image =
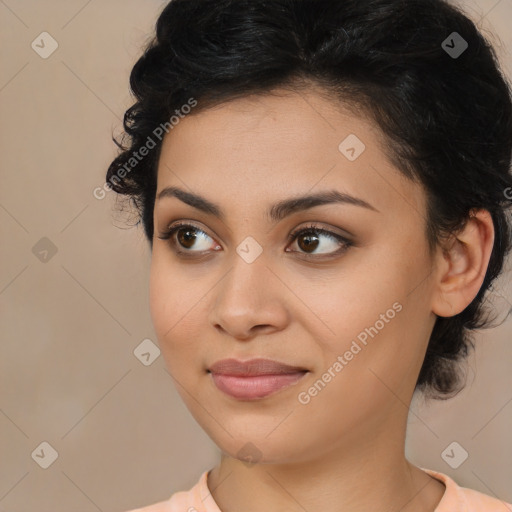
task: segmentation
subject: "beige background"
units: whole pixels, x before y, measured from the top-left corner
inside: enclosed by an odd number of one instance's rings
[[[181,402],[161,357],[145,367],[133,352],[146,337],[157,342],[149,317],[148,286],[150,253],[140,228],[129,228],[134,217],[114,212],[115,195],[110,192],[104,200],[95,199],[92,191],[103,184],[107,165],[116,154],[110,133],[120,133],[122,115],[130,103],[128,75],[165,1],[77,0],[70,1],[0,0],[1,68],[0,72],[1,160],[0,220],[1,226],[0,260],[1,341],[0,374],[0,512],[121,511],[159,501],[195,483],[201,472],[215,465],[219,450],[200,429]],[[461,484],[512,502],[512,362],[511,317],[500,326],[477,335],[478,350],[470,359],[469,387],[451,401],[424,406],[417,401],[411,414],[407,448],[410,459],[418,465],[448,473]],[[512,0],[481,0],[462,3],[470,15],[493,41],[510,77],[512,68],[510,21],[512,17]],[[470,454],[460,468],[452,469],[440,455],[455,440]],[[58,42],[58,48],[47,60],[40,57],[30,45],[45,30]],[[504,318],[512,300],[508,271],[493,294]],[[51,455],[41,443],[46,441],[59,453],[55,462],[46,469],[39,466]]]

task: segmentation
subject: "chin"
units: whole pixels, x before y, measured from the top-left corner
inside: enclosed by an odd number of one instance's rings
[[[245,428],[245,432],[231,430],[227,428],[228,434],[225,430],[220,431],[217,424],[213,433],[204,426],[203,428],[212,440],[223,453],[232,458],[240,461],[246,463],[248,467],[254,464],[282,464],[287,463],[298,462],[306,455],[298,450],[304,449],[304,440],[298,439],[297,442],[290,442],[290,436],[279,434],[278,431],[269,435],[267,434],[273,429],[267,429],[263,432],[250,433]]]

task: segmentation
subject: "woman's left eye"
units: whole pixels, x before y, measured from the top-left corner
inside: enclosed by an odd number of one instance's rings
[[[288,240],[292,242],[296,240],[299,247],[302,245],[302,249],[306,252],[287,250],[287,252],[298,252],[308,257],[317,255],[309,251],[314,251],[320,248],[328,249],[319,253],[322,255],[339,255],[353,245],[351,241],[340,235],[325,229],[319,228],[314,225],[309,226],[297,229],[288,236]],[[193,225],[180,223],[170,227],[169,230],[161,234],[158,238],[164,240],[170,240],[170,244],[177,254],[198,253],[203,253],[208,251],[212,244],[205,243],[205,240],[212,238],[205,231]],[[191,250],[195,243],[199,242],[199,250]],[[221,245],[215,244],[214,250],[219,250]],[[320,242],[322,239],[329,240],[325,243]],[[334,249],[329,250],[330,246]]]
[[[334,250],[319,253],[323,255],[333,256],[338,255],[344,252],[353,245],[353,242],[340,235],[325,229],[319,228],[314,225],[310,225],[305,228],[300,228],[289,235],[289,241],[293,241],[297,240],[298,245],[300,240],[304,246],[306,251],[310,250],[315,250],[319,247],[327,246],[327,250],[331,246]],[[330,239],[330,243],[323,243],[317,241],[323,239]],[[316,255],[306,252],[305,256]],[[335,248],[342,246],[337,250]]]

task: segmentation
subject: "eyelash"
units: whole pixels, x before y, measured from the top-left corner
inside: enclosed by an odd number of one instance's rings
[[[347,239],[344,237],[328,230],[317,227],[315,224],[311,224],[305,227],[298,228],[288,235],[288,242],[294,242],[302,233],[312,233],[316,235],[322,234],[341,242],[342,246],[340,250],[330,253],[319,255],[298,252],[307,258],[334,257],[340,255],[354,245],[352,241]],[[188,256],[195,251],[176,250],[177,241],[172,237],[177,231],[184,228],[188,228],[196,232],[202,233],[210,237],[206,232],[193,224],[181,223],[177,223],[161,234],[157,237],[162,240],[170,240],[169,244],[177,254],[186,255],[185,257],[195,257],[193,256]],[[298,251],[290,251],[294,253]]]

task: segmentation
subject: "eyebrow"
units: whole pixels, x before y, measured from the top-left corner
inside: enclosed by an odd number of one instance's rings
[[[361,207],[378,212],[376,208],[364,200],[336,190],[330,190],[308,195],[294,197],[280,201],[271,206],[267,212],[267,218],[274,222],[277,222],[290,215],[296,212],[312,208],[316,206],[330,204],[347,204]],[[190,206],[203,212],[215,216],[224,222],[225,216],[220,207],[205,198],[193,193],[185,191],[176,187],[166,187],[159,192],[157,196],[157,201],[167,198],[175,197]]]

